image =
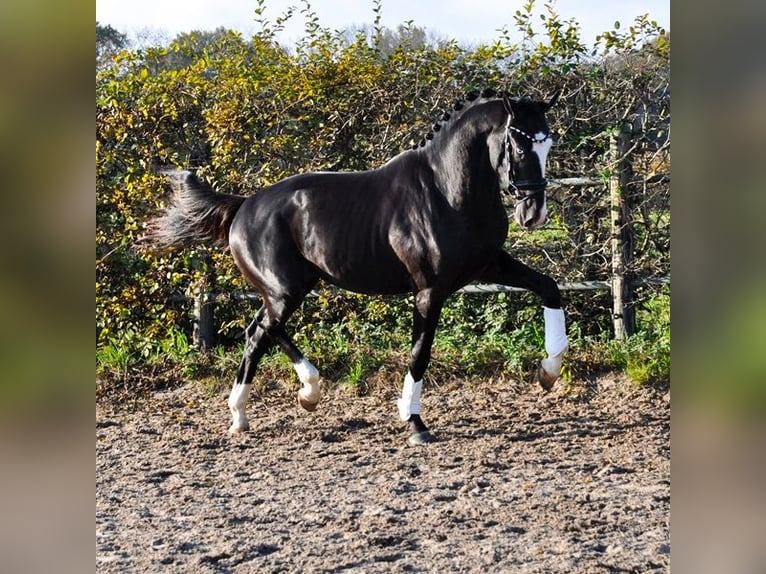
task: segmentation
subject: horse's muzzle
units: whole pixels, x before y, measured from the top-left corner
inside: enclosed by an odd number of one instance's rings
[[[524,222],[523,226],[528,229],[535,229],[544,226],[548,221],[547,213],[546,215],[536,218],[530,218]]]
[[[515,214],[515,218],[518,225],[526,229],[535,229],[541,227],[547,223],[548,219],[548,212],[546,203],[543,201],[543,205],[538,207],[536,200],[529,198],[525,201],[521,201],[516,205]]]
[[[547,216],[540,218],[530,218],[526,220],[522,223],[519,224],[526,229],[531,230],[539,228],[544,226],[548,221]]]
[[[515,201],[515,218],[517,223],[522,227],[529,229],[533,229],[544,225],[548,219],[546,199],[546,192],[547,182],[544,178],[537,180],[531,180],[513,181],[509,187],[508,191]]]

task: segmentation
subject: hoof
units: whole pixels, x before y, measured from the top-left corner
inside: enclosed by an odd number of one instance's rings
[[[421,445],[426,444],[435,440],[422,420],[419,414],[411,414],[408,420],[409,431],[412,433],[408,439],[408,444],[413,445]]]
[[[546,372],[540,364],[537,369],[535,379],[545,391],[550,391],[556,381],[560,377],[557,375],[551,375]]]
[[[428,431],[423,431],[412,434],[408,439],[407,443],[413,446],[428,444],[435,441],[434,436]]]
[[[316,409],[319,401],[311,401],[306,398],[300,391],[298,394],[298,400],[300,404],[303,409],[309,412],[314,412]]]
[[[230,435],[231,434],[238,434],[243,433],[249,430],[249,423],[245,422],[244,424],[232,424],[228,431]]]

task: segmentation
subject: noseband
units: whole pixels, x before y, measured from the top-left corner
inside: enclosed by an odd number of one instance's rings
[[[545,192],[547,185],[547,180],[544,178],[533,180],[517,180],[514,173],[514,168],[513,159],[511,151],[512,145],[511,131],[515,132],[528,139],[533,143],[542,143],[546,140],[548,136],[539,139],[532,136],[522,130],[511,125],[511,115],[509,114],[506,125],[505,135],[504,150],[506,155],[509,159],[509,183],[508,192],[516,202],[516,205]]]

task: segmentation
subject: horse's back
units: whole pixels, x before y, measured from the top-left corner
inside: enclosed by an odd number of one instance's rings
[[[239,245],[235,240],[232,250],[247,251],[256,265],[269,267],[276,271],[287,261],[300,257],[314,268],[318,276],[333,284],[352,291],[385,294],[408,292],[412,287],[406,268],[399,259],[390,242],[391,228],[397,213],[401,208],[401,197],[378,172],[316,172],[293,176],[262,190],[245,202],[232,225],[232,237],[239,237]]]

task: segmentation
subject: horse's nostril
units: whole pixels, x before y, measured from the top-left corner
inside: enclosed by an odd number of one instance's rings
[[[536,218],[534,217],[530,217],[524,221],[524,226],[528,228],[529,228],[533,227],[536,221]]]

